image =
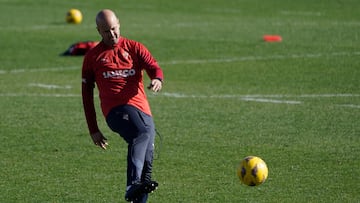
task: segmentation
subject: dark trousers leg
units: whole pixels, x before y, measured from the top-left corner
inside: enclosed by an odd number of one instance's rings
[[[154,123],[152,117],[142,112],[136,108],[128,105],[125,105],[114,108],[107,117],[107,123],[110,128],[115,132],[119,133],[122,138],[128,143],[128,153],[127,158],[128,162],[127,175],[127,185],[130,185],[134,183],[147,180],[151,180],[152,166],[154,146],[155,134],[155,130]]]

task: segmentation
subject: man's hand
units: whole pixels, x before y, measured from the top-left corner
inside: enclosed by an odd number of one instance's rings
[[[159,92],[161,90],[162,86],[162,82],[161,80],[156,78],[157,79],[152,79],[150,85],[148,86],[148,90],[149,89],[155,92]]]
[[[91,133],[91,137],[95,145],[97,145],[103,149],[105,150],[108,145],[107,140],[100,131],[92,134]]]

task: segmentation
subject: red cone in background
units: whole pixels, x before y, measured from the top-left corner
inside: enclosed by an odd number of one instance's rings
[[[264,35],[263,38],[264,41],[267,42],[280,42],[282,41],[282,37],[279,35]]]

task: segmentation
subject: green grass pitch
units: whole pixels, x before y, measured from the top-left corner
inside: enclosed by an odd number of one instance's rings
[[[359,2],[355,0],[308,0],[300,1],[278,0],[202,0],[168,1],[164,0],[146,1],[95,0],[91,1],[69,0],[0,0],[0,136],[2,145],[0,149],[0,202],[60,203],[81,202],[107,203],[124,202],[126,145],[122,139],[108,129],[99,110],[98,115],[100,127],[109,140],[110,147],[106,152],[94,146],[87,132],[81,101],[81,71],[82,57],[59,57],[73,42],[99,39],[94,20],[96,13],[103,8],[113,9],[121,19],[121,35],[144,43],[155,56],[165,73],[165,83],[162,93],[148,93],[156,125],[162,139],[156,138],[156,159],[154,163],[154,177],[160,184],[158,190],[150,196],[149,203],[287,202],[360,202],[360,49],[359,45],[360,33]],[[241,159],[249,155],[260,156],[269,167],[269,176],[265,183],[257,187],[249,187],[240,183],[236,175],[236,169]],[[72,8],[81,9],[84,18],[80,25],[65,24],[65,13]],[[281,34],[283,41],[275,43],[264,42],[262,38],[265,34]]]

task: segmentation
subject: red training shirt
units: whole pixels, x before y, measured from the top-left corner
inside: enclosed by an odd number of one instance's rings
[[[101,104],[101,108],[105,118],[112,108],[117,106],[126,104],[131,105],[139,109],[145,113],[151,115],[150,107],[145,94],[143,80],[143,70],[145,70],[151,79],[157,78],[163,81],[163,73],[159,65],[145,46],[138,42],[121,37],[118,43],[110,47],[101,42],[95,47],[86,53],[83,63],[82,72],[82,91],[83,105],[88,126],[91,133],[99,131],[96,120],[96,116],[94,104],[94,88],[96,82],[99,92],[99,96]]]

